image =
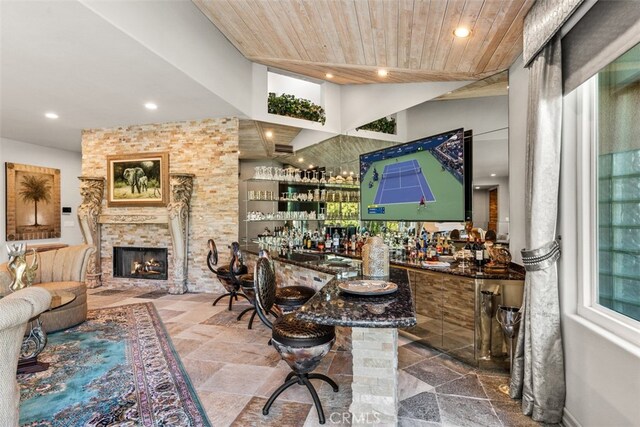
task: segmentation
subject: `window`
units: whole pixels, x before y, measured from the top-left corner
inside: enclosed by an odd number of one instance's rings
[[[637,45],[600,71],[597,76],[596,112],[597,122],[596,165],[597,175],[597,210],[596,214],[597,230],[597,282],[594,301],[601,306],[640,322],[640,45]]]
[[[578,289],[577,314],[585,320],[612,333],[611,339],[620,339],[629,344],[640,347],[640,107],[640,45],[637,45],[603,68],[593,77],[565,95],[565,121],[563,173],[569,173],[576,167],[575,182],[567,174],[563,189],[565,200],[572,200],[570,193],[575,191],[575,212],[573,216],[568,214],[573,211],[567,206],[563,220],[567,231],[576,220],[575,263],[563,256],[567,274],[564,280],[571,280],[571,264],[576,266]],[[567,245],[567,255],[571,254],[571,245]]]

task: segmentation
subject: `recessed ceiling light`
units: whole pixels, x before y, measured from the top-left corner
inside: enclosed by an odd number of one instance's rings
[[[354,172],[352,171],[349,172],[350,175],[354,175]]]
[[[47,112],[46,114],[45,112],[45,117],[51,119],[57,119],[60,117],[55,113],[51,112]]]
[[[449,91],[448,93],[447,91],[447,94],[451,94],[452,92],[453,91]]]
[[[237,153],[238,155],[241,154],[240,150],[238,150]]]
[[[268,138],[272,138],[273,136],[273,132],[269,130],[265,132],[265,136]]]
[[[461,38],[465,38],[469,36],[471,32],[468,28],[463,27],[459,27],[454,30],[453,34],[457,37]]]
[[[305,158],[302,157],[298,158],[299,163],[300,162],[303,162],[305,160],[303,159]]]
[[[496,175],[497,174],[493,173],[489,175],[492,177],[495,177]]]
[[[158,108],[157,104],[150,102],[148,102],[144,104],[145,108],[149,110],[156,110]]]
[[[342,172],[343,175],[346,175],[347,173],[346,169],[345,171]]]
[[[326,73],[325,76],[327,79],[331,79],[335,76],[331,73]]]
[[[377,71],[377,75],[380,77],[386,77],[388,75],[388,71],[384,69],[380,69]]]
[[[475,189],[479,189],[482,187],[476,186]]]
[[[313,169],[314,166],[311,164],[309,165],[309,169]]]

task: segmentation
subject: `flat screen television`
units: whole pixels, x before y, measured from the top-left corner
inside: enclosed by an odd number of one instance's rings
[[[372,152],[360,155],[360,211],[362,220],[403,221],[463,221],[470,216],[471,206],[471,131],[466,132],[461,128]]]

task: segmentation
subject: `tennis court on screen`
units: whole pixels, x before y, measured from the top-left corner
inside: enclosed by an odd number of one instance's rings
[[[385,165],[380,182],[373,204],[382,204],[419,203],[424,196],[424,202],[434,202],[435,198],[423,174],[419,163],[415,160],[411,160],[403,162]]]

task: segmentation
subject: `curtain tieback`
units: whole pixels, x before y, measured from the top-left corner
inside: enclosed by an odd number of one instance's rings
[[[559,241],[555,240],[545,244],[539,248],[535,249],[525,249],[521,250],[523,263],[526,271],[537,271],[545,269],[549,267],[559,259],[561,254]]]

